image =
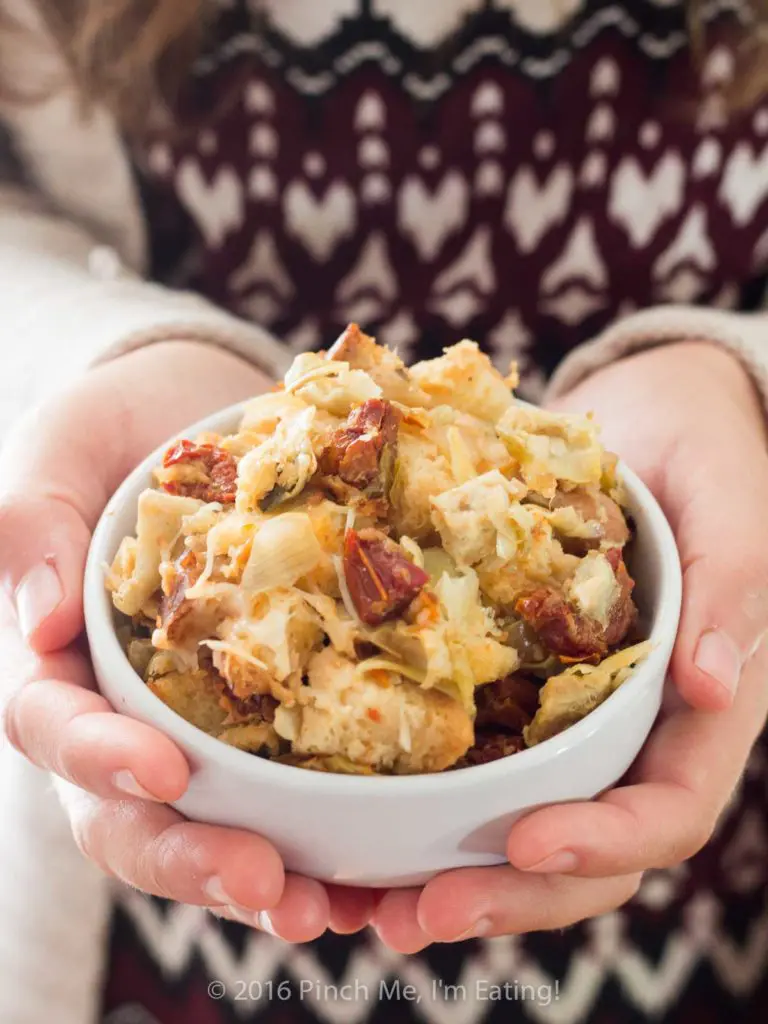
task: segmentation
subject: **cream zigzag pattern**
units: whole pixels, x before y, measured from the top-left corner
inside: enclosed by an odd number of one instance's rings
[[[666,59],[687,44],[687,34],[681,31],[665,36],[641,31],[640,23],[631,16],[621,3],[597,10],[581,24],[572,37],[576,49],[584,48],[596,36],[609,27],[618,30],[627,39],[637,38],[640,49],[652,58]],[[298,91],[310,95],[322,95],[334,86],[338,76],[333,72],[346,73],[363,58],[377,62],[388,74],[398,74],[402,63],[381,40],[363,43],[355,42],[347,53],[337,58],[334,70],[327,68],[318,73],[309,74],[296,67],[287,69],[284,73]],[[216,52],[203,56],[196,62],[195,69],[198,75],[209,74],[237,57],[251,53],[260,55],[269,67],[277,67],[284,63],[284,56],[269,45],[259,33],[248,31],[231,36]],[[471,42],[466,50],[454,57],[453,68],[463,73],[477,61],[479,55],[491,52],[506,65],[515,66],[520,60],[520,54],[504,36],[487,36]],[[534,79],[547,79],[558,73],[571,57],[567,51],[559,49],[544,59],[527,58],[523,63],[524,71]],[[436,98],[449,87],[450,81],[446,76],[425,79],[411,73],[402,81],[406,90],[418,98]],[[709,0],[703,11],[706,20],[713,20],[721,14],[733,14],[743,21],[748,21],[748,7],[743,0]],[[408,34],[398,24],[395,29],[406,39]],[[513,4],[510,9],[511,21],[516,24]],[[654,5],[658,0],[648,0]]]
[[[554,994],[545,1000],[525,1000],[526,1017],[537,1024],[580,1024],[587,1021],[606,982],[613,977],[621,984],[627,1001],[645,1014],[662,1015],[673,1003],[699,965],[707,960],[723,987],[735,995],[748,995],[762,979],[768,959],[768,900],[742,946],[734,942],[720,926],[720,903],[711,893],[696,895],[684,909],[680,928],[670,935],[658,964],[649,961],[626,934],[623,914],[608,914],[587,924],[588,941],[572,958],[565,978],[555,979],[525,953],[518,938],[508,937],[486,941],[476,953],[467,957],[457,984],[465,986],[468,998],[444,1001],[433,987],[438,979],[425,961],[394,954],[377,942],[363,943],[352,953],[339,985],[362,986],[371,994],[367,1001],[333,1001],[308,994],[305,999],[318,1019],[329,1024],[362,1024],[367,1019],[382,982],[396,977],[415,987],[422,1001],[409,1005],[428,1024],[480,1024],[493,1004],[471,998],[479,979],[501,985],[507,982]],[[294,947],[254,932],[241,957],[230,947],[214,920],[201,908],[178,906],[165,913],[137,892],[122,891],[119,900],[149,952],[170,978],[180,978],[196,953],[201,958],[207,977],[223,982],[231,1000],[241,983],[266,983],[286,975],[296,995],[301,979],[310,979],[321,987],[335,982],[310,947]],[[233,1002],[236,1011],[256,1017],[267,1003]]]

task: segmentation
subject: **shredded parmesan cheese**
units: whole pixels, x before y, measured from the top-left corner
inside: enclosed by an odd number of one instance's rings
[[[246,662],[266,671],[269,671],[269,667],[265,662],[255,657],[245,646],[230,642],[210,639],[200,640],[200,646],[206,646],[213,651],[230,654],[238,659]]]
[[[334,376],[339,376],[341,372],[350,370],[348,364],[337,362],[315,367],[304,374],[285,387],[285,394],[293,394],[298,390],[310,383],[316,380]]]

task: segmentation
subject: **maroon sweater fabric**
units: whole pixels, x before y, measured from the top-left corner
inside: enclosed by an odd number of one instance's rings
[[[626,312],[672,300],[750,309],[762,301],[768,267],[768,105],[727,118],[721,95],[735,69],[731,36],[745,5],[729,0],[709,4],[712,48],[701,77],[693,71],[682,3],[675,0],[560,0],[562,15],[547,31],[543,13],[559,4],[500,0],[473,3],[384,0],[295,0],[286,4],[220,0],[220,15],[178,107],[174,133],[159,137],[135,158],[152,226],[156,277],[196,288],[228,308],[269,328],[295,352],[329,344],[347,321],[356,319],[409,358],[431,355],[462,337],[476,338],[504,365],[519,360],[525,394],[534,396],[565,353]],[[158,901],[121,900],[115,910],[103,1024],[217,1024],[246,1020],[278,1022],[538,1022],[610,1024],[768,1020],[765,765],[760,746],[737,798],[708,849],[674,872],[653,872],[625,910],[564,932],[437,947],[407,961],[385,952],[373,934],[349,939],[329,936],[299,951],[234,925],[212,926]],[[366,984],[356,1000],[302,997],[300,980]],[[475,985],[475,976],[512,984],[539,979],[538,999],[513,988],[497,1001]],[[379,982],[399,976],[418,987],[421,1003],[380,997]],[[206,989],[226,969],[245,984],[217,1002]],[[424,8],[439,8],[446,29],[429,35]],[[445,1004],[440,981],[467,986]],[[325,28],[317,11],[327,6],[343,15]],[[261,982],[261,1002],[233,998]]]

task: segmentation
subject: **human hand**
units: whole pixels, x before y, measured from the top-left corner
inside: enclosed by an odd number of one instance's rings
[[[746,373],[731,356],[707,344],[689,343],[653,350],[606,368],[556,405],[561,409],[594,411],[608,445],[645,479],[668,515],[680,548],[684,572],[684,604],[680,632],[671,667],[677,690],[625,783],[593,801],[546,808],[529,814],[512,828],[507,849],[510,866],[448,872],[429,882],[423,890],[391,891],[380,903],[373,919],[382,940],[397,950],[410,953],[435,941],[452,941],[475,934],[496,935],[562,927],[620,906],[635,892],[645,870],[674,865],[698,852],[708,839],[739,778],[768,711],[768,646],[764,641],[768,618],[768,558],[761,516],[768,500],[768,469],[763,414]]]
[[[618,453],[645,481],[665,511],[678,543],[683,570],[683,609],[670,673],[680,693],[692,706],[707,710],[725,709],[733,701],[741,670],[768,629],[768,552],[765,545],[764,511],[768,502],[768,447],[764,412],[751,379],[733,356],[709,343],[689,342],[652,349],[605,368],[555,404],[555,408],[594,413],[607,448]]]
[[[148,726],[116,714],[99,694],[79,637],[83,628],[82,575],[91,531],[110,494],[137,462],[167,437],[208,413],[263,390],[270,383],[263,375],[230,354],[197,343],[171,342],[147,348],[90,371],[78,384],[18,424],[0,458],[0,579],[8,596],[0,598],[0,699],[7,700],[5,727],[11,743],[37,765],[67,781],[59,786],[77,845],[106,872],[144,891],[183,902],[208,906],[220,913],[278,933],[290,941],[308,941],[330,926],[350,932],[366,924],[373,896],[323,887],[319,882],[284,874],[280,858],[268,842],[248,832],[188,822],[165,803],[178,799],[187,788],[190,772],[186,759],[169,738]]]

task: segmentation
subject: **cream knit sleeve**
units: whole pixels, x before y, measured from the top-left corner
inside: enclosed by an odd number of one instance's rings
[[[614,361],[651,347],[685,340],[708,341],[721,346],[733,354],[750,374],[768,411],[768,313],[743,314],[693,307],[668,305],[657,307],[629,316],[617,322],[592,341],[578,348],[563,361],[550,381],[546,397],[551,398],[563,395],[596,371]]]
[[[101,244],[83,228],[47,209],[43,198],[16,186],[1,186],[0,191],[0,318],[4,349],[14,348],[20,357],[12,364],[31,379],[3,380],[0,390],[27,391],[35,399],[90,365],[155,342],[167,340],[199,340],[228,349],[255,364],[274,377],[281,377],[289,360],[285,349],[264,330],[228,314],[199,296],[151,284],[126,268],[114,250]]]

